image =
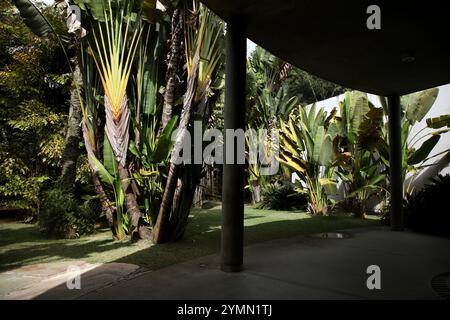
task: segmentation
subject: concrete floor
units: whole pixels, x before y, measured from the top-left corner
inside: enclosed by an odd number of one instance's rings
[[[107,265],[100,266],[81,275],[82,290],[68,290],[65,284],[49,290],[36,297],[40,299],[229,299],[440,299],[430,286],[431,279],[438,274],[450,271],[450,239],[406,232],[393,232],[380,228],[375,229],[353,230],[348,231],[353,237],[346,239],[319,239],[305,236],[268,242],[247,247],[245,251],[245,271],[238,273],[224,273],[219,270],[219,255],[213,255],[154,271],[141,272],[135,276],[101,286],[95,286],[93,282]],[[378,265],[381,269],[381,290],[367,290],[366,281],[369,276],[365,271],[369,265]]]

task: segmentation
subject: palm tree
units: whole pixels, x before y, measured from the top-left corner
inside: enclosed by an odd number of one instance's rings
[[[216,76],[222,62],[223,40],[224,32],[223,23],[216,18],[212,12],[197,1],[193,1],[192,9],[186,10],[185,29],[185,51],[187,67],[188,81],[177,136],[172,154],[179,155],[187,135],[189,125],[196,114],[196,118],[203,118],[207,112],[208,95],[211,91],[211,84]],[[153,240],[157,243],[179,239],[184,233],[190,208],[193,200],[195,189],[200,178],[201,168],[195,165],[179,165],[170,161],[168,176],[157,220],[153,230]]]
[[[90,48],[91,53],[94,59],[104,91],[104,103],[106,119],[105,133],[114,154],[124,196],[124,201],[130,220],[133,235],[143,238],[150,238],[150,231],[141,225],[142,214],[140,210],[134,193],[131,187],[131,181],[127,166],[127,155],[129,139],[130,121],[130,109],[128,103],[127,88],[132,68],[132,64],[140,37],[142,33],[142,28],[132,28],[129,14],[125,20],[123,7],[114,12],[109,1],[109,11],[104,10],[105,24],[98,23],[98,28],[93,33],[96,53]]]
[[[167,66],[166,79],[166,85],[164,97],[164,104],[162,114],[160,132],[159,130],[160,135],[170,120],[174,103],[174,98],[176,83],[178,67],[182,49],[183,31],[184,22],[183,21],[184,14],[182,8],[176,8],[172,16],[172,32],[170,46],[169,58]]]

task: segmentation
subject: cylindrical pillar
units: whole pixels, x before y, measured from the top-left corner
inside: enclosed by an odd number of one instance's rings
[[[241,271],[243,264],[244,198],[245,164],[237,164],[237,145],[237,141],[228,141],[224,133],[224,155],[222,197],[222,227],[221,250],[221,270],[228,272],[234,272]],[[244,21],[241,17],[236,17],[227,21],[226,32],[226,61],[225,100],[224,121],[225,131],[232,130],[241,129],[245,131],[245,109],[246,103],[245,99],[246,77],[246,35]],[[230,161],[230,152],[234,153],[234,161]]]
[[[389,137],[389,150],[390,172],[390,203],[391,229],[394,231],[404,231],[403,221],[402,205],[403,197],[403,188],[402,165],[402,143],[401,112],[400,99],[399,95],[392,95],[388,97],[388,115]]]

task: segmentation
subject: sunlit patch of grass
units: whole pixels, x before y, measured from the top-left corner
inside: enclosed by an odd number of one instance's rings
[[[220,246],[221,212],[220,206],[216,206],[209,209],[192,209],[189,224],[184,239],[174,243],[169,243],[156,246],[148,242],[113,241],[109,229],[98,229],[95,234],[78,239],[66,240],[44,238],[35,225],[16,223],[0,223],[0,270],[3,270],[36,263],[67,261],[73,260],[94,263],[122,262],[136,264],[151,269],[156,269],[198,257],[219,252]],[[299,211],[277,211],[256,209],[246,206],[244,219],[245,231],[245,245],[259,242],[305,234],[379,225],[378,219],[372,217],[368,219],[357,219],[342,215],[326,217],[310,217],[307,213]]]

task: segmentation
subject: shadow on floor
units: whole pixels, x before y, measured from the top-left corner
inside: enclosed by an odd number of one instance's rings
[[[133,243],[129,241],[115,242],[110,238],[109,231],[104,231],[101,235],[72,240],[49,240],[39,233],[36,227],[27,225],[16,230],[0,229],[0,247],[11,243],[12,239],[16,239],[16,244],[21,244],[7,250],[2,250],[2,256],[0,270],[5,270],[19,267],[28,264],[47,262],[63,259],[84,260],[88,262],[98,262],[91,258],[97,254],[109,255],[109,251],[124,249],[133,253],[127,254],[122,252],[117,258],[104,259],[110,261],[134,264],[153,270],[177,263],[218,252],[220,251],[220,227],[221,219],[220,210],[212,210],[207,213],[199,213],[192,215],[184,239],[174,243],[170,243],[153,246],[151,244]],[[378,225],[378,221],[336,217],[315,217],[307,219],[299,219],[275,221],[263,223],[254,220],[265,216],[254,214],[246,217],[245,236],[245,245],[271,240],[318,232],[324,232],[346,228],[363,227]],[[37,242],[30,246],[29,242]]]
[[[393,232],[380,228],[367,228],[350,231],[355,236],[346,240],[326,239],[314,239],[306,237],[296,237],[260,243],[247,247],[245,251],[245,270],[239,273],[224,273],[219,270],[219,255],[207,256],[151,272],[142,273],[123,278],[104,286],[94,286],[95,282],[108,275],[107,264],[98,267],[80,276],[88,288],[80,291],[68,290],[65,283],[47,290],[35,298],[40,299],[182,299],[326,299],[439,299],[439,295],[430,287],[430,281],[437,274],[450,270],[450,258],[447,253],[450,240],[436,237],[407,232]],[[373,264],[380,266],[382,286],[380,290],[370,290],[367,286],[368,275],[365,268]],[[249,231],[259,229],[250,226]]]

